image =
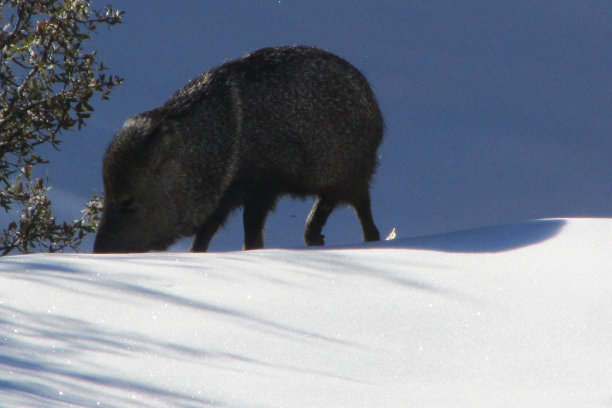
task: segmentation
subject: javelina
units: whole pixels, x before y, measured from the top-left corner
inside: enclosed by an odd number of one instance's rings
[[[165,249],[179,237],[195,234],[192,251],[206,251],[213,236],[233,210],[244,206],[244,249],[262,248],[264,222],[279,196],[287,194],[298,197],[313,195],[319,196],[307,219],[304,237],[307,245],[324,245],[322,229],[329,215],[339,203],[352,205],[360,220],[365,241],[380,240],[379,233],[373,221],[370,205],[369,184],[377,164],[377,149],[382,141],[383,119],[375,97],[364,76],[347,61],[328,52],[306,46],[288,46],[262,49],[208,71],[190,82],[161,107],[127,120],[106,151],[103,166],[105,198],[101,222],[94,246],[94,252],[136,252]]]

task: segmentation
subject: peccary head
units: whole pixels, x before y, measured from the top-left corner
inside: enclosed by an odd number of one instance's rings
[[[194,191],[190,178],[185,172],[178,153],[176,143],[172,143],[171,136],[175,129],[172,121],[150,115],[141,115],[127,121],[115,137],[108,149],[104,158],[103,173],[105,196],[102,218],[94,245],[94,252],[139,252],[165,249],[179,236],[193,233],[191,227],[196,221],[188,219],[194,213],[193,198],[189,193]]]

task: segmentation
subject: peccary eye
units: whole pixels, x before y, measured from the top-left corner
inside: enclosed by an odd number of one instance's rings
[[[120,204],[120,211],[124,213],[132,213],[136,211],[137,207],[134,199],[125,199],[127,200],[123,200]]]

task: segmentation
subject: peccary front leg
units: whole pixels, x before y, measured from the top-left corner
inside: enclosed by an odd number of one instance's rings
[[[322,230],[329,216],[338,204],[337,200],[335,200],[325,197],[320,197],[313,206],[308,216],[304,235],[305,243],[309,246],[320,246],[324,245],[324,235],[322,235]]]
[[[208,218],[206,222],[200,226],[195,235],[195,238],[190,249],[191,252],[206,252],[213,237],[225,221],[230,211],[231,207],[223,204],[212,216]]]
[[[244,206],[243,218],[244,230],[244,240],[243,249],[247,250],[256,249],[260,249],[264,247],[264,226],[268,213],[273,209],[275,202],[275,196],[260,196],[255,199],[248,201]]]
[[[221,224],[214,225],[210,222],[206,222],[197,232],[195,238],[191,246],[190,251],[193,252],[207,252],[211,239],[218,230]]]

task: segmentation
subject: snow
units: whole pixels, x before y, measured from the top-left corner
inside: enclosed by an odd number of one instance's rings
[[[161,253],[120,255],[40,254],[0,258],[0,407],[193,407],[216,406],[245,407],[402,407],[603,407],[612,405],[612,250],[612,219],[547,219],[441,235],[330,249],[268,249],[257,251],[197,254]]]

